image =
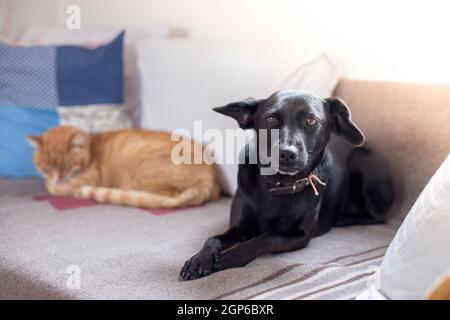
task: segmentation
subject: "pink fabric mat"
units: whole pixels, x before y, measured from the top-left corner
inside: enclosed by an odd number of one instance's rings
[[[92,200],[85,199],[81,199],[70,197],[58,197],[47,195],[38,195],[33,197],[34,200],[39,201],[45,201],[49,203],[55,210],[62,211],[66,211],[75,209],[84,208],[100,205],[103,205]],[[196,206],[190,206],[182,208],[168,209],[155,209],[139,208],[142,210],[150,213],[154,215],[162,215],[184,211],[195,208],[201,207],[201,204]]]

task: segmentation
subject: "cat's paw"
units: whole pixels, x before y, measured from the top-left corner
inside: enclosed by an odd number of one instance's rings
[[[208,254],[200,252],[195,255],[190,259],[186,261],[180,273],[180,279],[184,281],[189,280],[194,280],[206,276],[210,275],[214,270],[214,266],[217,261],[217,254]]]
[[[77,198],[86,199],[90,199],[94,190],[94,187],[90,186],[84,186],[79,189],[78,190],[75,195]]]

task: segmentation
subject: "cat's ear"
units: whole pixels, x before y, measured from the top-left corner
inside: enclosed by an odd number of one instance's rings
[[[71,143],[73,148],[83,148],[87,147],[90,143],[90,139],[89,135],[83,132],[79,132],[73,137]]]
[[[30,144],[33,148],[38,148],[42,146],[43,141],[42,136],[27,136],[26,139]]]

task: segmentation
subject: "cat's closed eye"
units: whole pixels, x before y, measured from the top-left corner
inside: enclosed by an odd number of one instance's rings
[[[37,167],[38,171],[40,171],[43,175],[47,177],[51,175],[51,170],[45,167]]]

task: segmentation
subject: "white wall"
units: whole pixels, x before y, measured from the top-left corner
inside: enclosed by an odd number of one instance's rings
[[[87,28],[92,25],[141,26],[160,24],[188,27],[192,33],[193,37],[212,38],[245,43],[263,43],[269,46],[275,42],[296,42],[301,45],[322,47],[344,64],[347,77],[362,79],[391,80],[422,82],[437,82],[450,83],[450,42],[447,37],[450,30],[449,8],[448,1],[430,0],[380,0],[376,1],[348,0],[147,0],[0,0],[0,2],[15,2],[16,9],[22,7],[19,11],[15,29],[18,33],[25,27],[39,22],[65,24],[65,9],[68,4],[80,4],[82,12],[82,27]]]
[[[10,37],[15,37],[22,33],[24,29],[30,25],[42,23],[50,24],[57,23],[57,15],[58,9],[57,0],[0,0],[0,34]]]

